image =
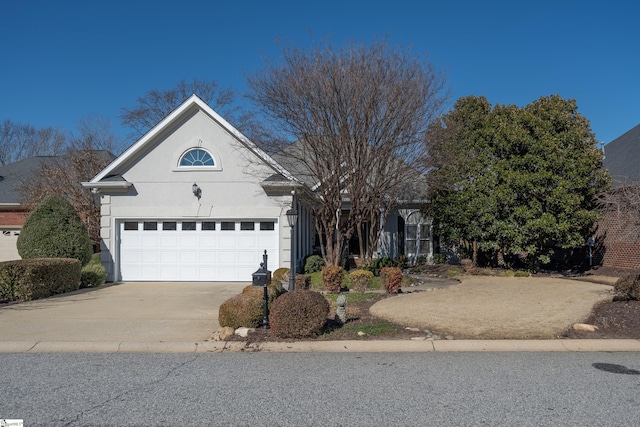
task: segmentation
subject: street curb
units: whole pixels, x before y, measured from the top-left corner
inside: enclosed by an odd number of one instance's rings
[[[90,342],[68,341],[0,341],[0,353],[185,353],[269,352],[274,353],[310,353],[314,352],[351,353],[463,352],[640,352],[640,340],[626,339],[598,339],[568,340],[431,340],[415,341],[411,340],[347,341],[312,341],[251,343],[240,341],[168,342]]]

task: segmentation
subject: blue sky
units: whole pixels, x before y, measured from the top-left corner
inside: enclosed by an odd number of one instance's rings
[[[435,65],[446,72],[452,102],[464,95],[485,95],[492,104],[526,105],[539,97],[554,94],[577,100],[579,112],[589,119],[598,141],[609,142],[640,123],[640,10],[632,1],[546,1],[402,1],[386,2],[331,0],[313,2],[291,1],[189,1],[35,1],[4,1],[0,9],[0,118],[39,126],[60,126],[71,130],[82,116],[100,115],[110,120],[117,134],[129,133],[120,128],[120,108],[134,106],[136,99],[152,89],[168,89],[182,79],[213,79],[242,93],[246,88],[245,77],[264,66],[264,58],[278,58],[278,39],[303,48],[312,41],[329,37],[337,45],[347,40],[369,41],[386,35],[396,45],[410,46],[416,54],[427,54]]]

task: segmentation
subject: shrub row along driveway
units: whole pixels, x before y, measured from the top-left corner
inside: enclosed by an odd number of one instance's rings
[[[50,298],[0,307],[0,341],[82,341],[105,342],[150,342],[159,341],[198,342],[206,340],[218,327],[218,308],[223,301],[240,292],[247,283],[240,283],[131,282],[103,286],[93,289],[85,289]]]
[[[432,330],[437,333],[449,334],[458,339],[547,339],[556,338],[572,324],[582,322],[588,317],[594,305],[600,301],[611,300],[613,293],[612,286],[558,278],[545,278],[533,277],[519,278],[476,276],[461,277],[461,283],[444,289],[408,294],[382,300],[371,307],[371,314],[403,325]]]

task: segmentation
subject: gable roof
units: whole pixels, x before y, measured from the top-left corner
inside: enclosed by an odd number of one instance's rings
[[[152,143],[156,137],[167,128],[180,120],[195,109],[199,109],[208,115],[230,134],[233,136],[247,148],[255,154],[276,172],[290,181],[299,182],[292,174],[251,141],[216,112],[200,98],[194,94],[185,101],[144,135],[140,139],[127,149],[89,182],[83,183],[83,186],[88,187],[115,186],[114,181],[109,179],[121,165],[125,164]]]
[[[640,124],[615,139],[605,146],[604,151],[605,149],[604,167],[609,170],[610,175],[614,181],[614,187],[621,185],[626,181],[630,180],[640,182]]]

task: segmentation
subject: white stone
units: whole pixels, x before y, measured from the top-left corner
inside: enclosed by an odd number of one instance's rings
[[[420,329],[418,328],[411,327],[407,327],[404,329],[412,332],[420,332]]]
[[[412,337],[411,340],[420,341],[426,340],[428,338],[424,336],[420,336],[418,337]]]
[[[235,330],[235,335],[245,338],[251,333],[255,332],[255,328],[253,328],[241,327]]]
[[[366,333],[362,331],[358,331],[357,334],[359,336],[365,336],[366,334]]]

